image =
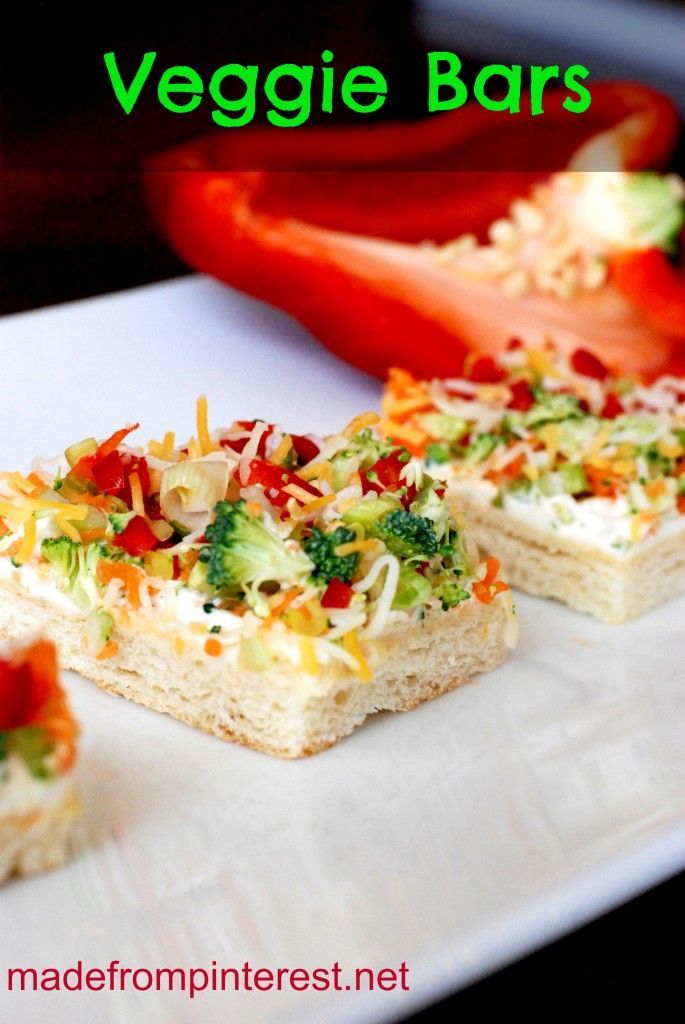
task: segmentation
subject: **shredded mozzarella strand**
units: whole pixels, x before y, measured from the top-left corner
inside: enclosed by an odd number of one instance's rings
[[[250,470],[250,463],[256,456],[260,441],[263,435],[269,428],[267,423],[258,420],[251,432],[248,440],[241,455],[239,463],[239,473],[240,481],[243,486],[247,484]]]
[[[371,619],[360,635],[367,639],[373,638],[379,635],[382,631],[391,608],[396,592],[399,578],[400,568],[398,559],[393,554],[385,554],[376,559],[370,570],[364,578],[353,585],[353,589],[359,593],[367,592],[378,579],[381,573],[385,568],[386,574],[382,591]]]

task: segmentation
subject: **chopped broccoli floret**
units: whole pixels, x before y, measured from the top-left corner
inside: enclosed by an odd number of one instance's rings
[[[386,514],[373,528],[371,532],[384,542],[389,551],[401,558],[409,558],[416,557],[424,559],[430,558],[437,553],[439,546],[432,521],[424,517],[416,515],[403,509],[399,509]]]
[[[498,444],[502,443],[502,439],[496,435],[488,433],[480,433],[470,442],[466,449],[465,456],[465,462],[472,464],[480,463],[490,455]]]
[[[204,531],[208,544],[201,549],[199,559],[207,565],[207,582],[216,591],[234,590],[237,584],[251,607],[260,615],[268,615],[268,604],[264,595],[260,593],[260,587],[267,582],[287,586],[303,584],[311,573],[312,564],[303,552],[291,549],[277,533],[268,528],[262,520],[249,514],[244,501],[233,502],[221,501],[216,504],[214,522]]]
[[[92,605],[95,594],[94,576],[97,562],[108,554],[107,545],[91,544],[85,548],[81,543],[71,540],[65,536],[57,538],[45,538],[41,545],[41,553],[61,578],[65,590],[78,606],[85,609]]]
[[[334,532],[325,534],[315,526],[310,536],[302,543],[307,554],[314,564],[313,578],[318,582],[329,582],[332,578],[337,578],[344,582],[348,582],[353,576],[358,564],[359,556],[356,552],[341,556],[335,553],[336,547],[356,540],[356,534],[351,530],[344,527],[338,527]]]
[[[442,464],[447,462],[451,459],[450,451],[447,445],[442,444],[432,443],[427,446],[425,456],[427,463]]]
[[[126,512],[119,512],[111,513],[108,517],[109,521],[112,526],[114,533],[118,535],[125,530],[132,518],[134,518],[137,514],[134,510]]]
[[[441,602],[444,611],[455,606],[465,600],[470,596],[467,590],[455,579],[448,579],[437,587],[434,592]]]
[[[530,428],[550,422],[558,422],[568,419],[579,418],[584,416],[579,404],[579,399],[571,394],[563,393],[549,393],[539,388],[534,389],[535,403],[524,416],[524,423],[526,427]]]

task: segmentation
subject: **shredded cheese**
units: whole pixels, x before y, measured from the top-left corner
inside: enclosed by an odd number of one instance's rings
[[[205,395],[198,396],[196,407],[196,419],[198,440],[202,457],[212,452],[213,446],[209,432],[208,423],[208,410],[207,399]]]
[[[139,475],[135,470],[129,474],[129,484],[131,492],[131,498],[133,511],[139,516],[145,517],[145,507]]]
[[[292,439],[289,435],[285,434],[272,454],[270,461],[278,465],[284,464],[283,463],[293,446]]]
[[[316,656],[315,644],[313,638],[309,637],[302,637],[299,642],[300,654],[300,666],[303,672],[309,675],[316,676],[320,675],[320,666]]]
[[[355,553],[370,551],[374,550],[378,546],[378,542],[374,539],[358,540],[345,543],[337,546],[334,550],[335,556],[342,557]]]
[[[294,483],[288,483],[281,489],[286,493],[295,498],[296,500],[305,504],[309,503],[312,499],[311,493],[302,488],[298,485]]]
[[[373,673],[363,653],[356,629],[352,630],[342,638],[342,643],[344,648],[355,660],[357,664],[356,670],[359,678],[362,683],[367,683],[371,681],[373,677]]]
[[[23,539],[20,547],[15,557],[18,562],[22,564],[28,561],[32,553],[36,543],[36,522],[35,518],[31,517],[24,524]]]
[[[300,518],[304,519],[308,518],[323,508],[329,505],[335,501],[336,497],[336,493],[331,493],[312,500],[307,503],[295,511],[295,518]]]
[[[328,462],[313,462],[308,465],[298,470],[298,475],[304,480],[308,482],[314,479],[318,479],[325,480],[330,483],[332,479],[332,465]]]

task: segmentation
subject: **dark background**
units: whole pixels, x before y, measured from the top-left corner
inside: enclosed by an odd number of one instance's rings
[[[472,3],[462,19],[458,1],[415,9],[410,0],[278,3],[252,3],[119,5],[108,14],[95,5],[31,2],[4,14],[0,64],[2,173],[0,180],[0,312],[7,313],[130,287],[187,272],[156,233],[141,197],[135,163],[142,155],[207,130],[207,115],[161,118],[156,104],[143,105],[139,115],[127,121],[113,104],[110,86],[95,67],[106,49],[139,55],[147,49],[157,49],[165,63],[185,63],[209,71],[230,59],[272,66],[284,60],[316,61],[322,48],[333,44],[339,66],[369,62],[387,71],[392,88],[382,116],[412,118],[423,112],[417,82],[425,52],[438,42],[468,58],[468,47],[460,44],[459,31],[470,42],[473,67],[489,60],[540,62],[540,47],[546,48],[544,62],[563,62],[565,38],[531,41],[529,32],[495,25],[492,34],[473,16]],[[657,1008],[678,996],[682,962],[680,930],[685,891],[685,874],[680,876],[562,940],[412,1018],[413,1024],[430,1024],[445,1010],[475,1015],[490,1011],[525,1013],[537,1020],[565,1009],[620,1012],[647,998],[656,1019],[667,1019]],[[595,49],[585,55],[576,48],[574,58],[613,74],[640,75],[650,83],[649,69],[635,67],[636,54],[601,47],[595,38]],[[654,65],[654,83],[682,102],[683,93],[667,68]],[[646,41],[656,5],[644,0]],[[500,50],[488,52],[488,39],[501,39]],[[610,0],[620,19],[623,0]]]

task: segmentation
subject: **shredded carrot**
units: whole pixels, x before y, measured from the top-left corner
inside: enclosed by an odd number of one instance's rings
[[[380,422],[380,417],[377,413],[371,412],[364,412],[353,418],[344,429],[342,432],[344,436],[351,438],[357,435],[364,428],[375,425]]]
[[[389,396],[384,397],[383,404],[383,410],[387,418],[397,421],[401,421],[405,419],[410,415],[417,412],[427,410],[431,408],[433,403],[427,393],[422,393],[404,398],[396,399]]]
[[[429,438],[426,433],[418,428],[403,424],[398,423],[392,420],[385,420],[382,424],[382,431],[392,438],[393,441],[400,443],[408,448],[412,454],[421,455]]]
[[[204,647],[205,653],[212,657],[217,657],[221,655],[223,650],[223,645],[214,637],[209,637],[205,642]]]
[[[208,414],[207,399],[205,395],[200,395],[197,400],[196,410],[197,430],[200,452],[202,456],[209,454],[213,448],[208,426]]]
[[[500,561],[492,555],[486,559],[486,572],[484,578],[473,583],[473,595],[481,602],[489,605],[497,594],[509,589],[507,584],[501,580],[496,579],[500,568]]]
[[[110,513],[115,511],[117,506],[117,500],[111,496],[103,495],[93,495],[86,493],[75,495],[71,500],[75,505],[84,504],[101,510],[106,513]]]
[[[117,655],[119,650],[119,645],[115,642],[110,640],[105,644],[101,650],[96,656],[96,660],[107,660]]]
[[[422,385],[409,371],[396,367],[392,367],[389,371],[387,386],[388,391],[393,394],[400,395],[405,395],[415,390]]]
[[[179,575],[179,579],[183,582],[187,581],[193,568],[199,557],[199,552],[190,550],[185,556],[184,562],[185,563]]]
[[[17,538],[9,547],[0,552],[0,557],[7,557],[14,558],[19,550],[22,544],[21,538]]]
[[[302,593],[302,589],[299,587],[294,587],[282,595],[277,595],[280,599],[275,602],[271,607],[271,616],[276,617],[282,614],[294,599]]]
[[[649,498],[653,500],[658,498],[666,493],[667,488],[664,480],[655,480],[645,485],[644,489]]]
[[[103,559],[99,559],[97,569],[97,575],[100,582],[104,585],[108,584],[111,580],[120,580],[123,584],[126,599],[130,605],[136,609],[140,607],[140,585],[144,577],[142,571],[135,566],[127,563],[110,561]]]
[[[97,453],[99,460],[115,451],[127,436],[138,428],[140,424],[136,423],[128,428],[123,428],[117,431],[109,438],[98,447]]]
[[[106,530],[99,528],[81,531],[80,538],[82,544],[86,545],[91,543],[94,541],[103,539],[106,535]]]
[[[26,665],[33,678],[39,683],[45,698],[35,723],[57,744],[62,748],[59,752],[59,770],[64,773],[71,768],[76,758],[76,740],[78,729],[70,713],[65,694],[59,683],[56,652],[53,643],[40,639],[28,648],[19,652],[14,664],[18,667]]]

